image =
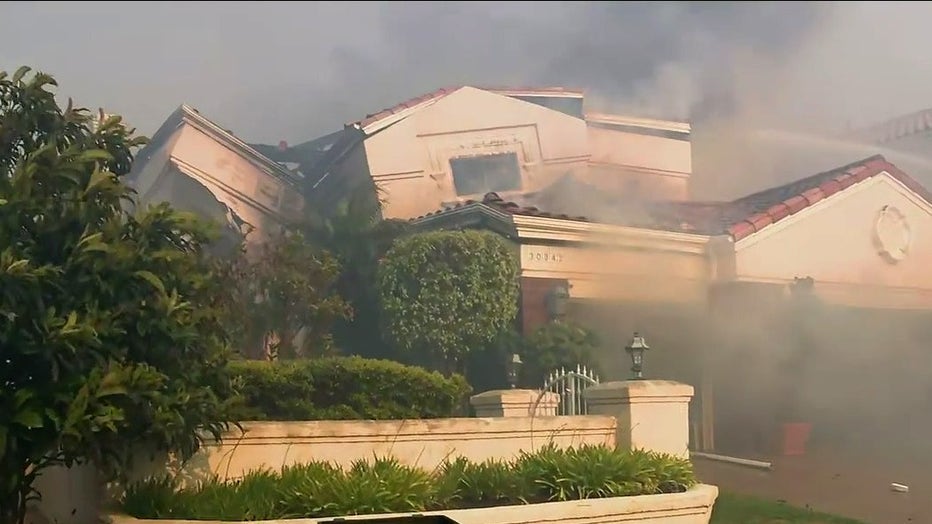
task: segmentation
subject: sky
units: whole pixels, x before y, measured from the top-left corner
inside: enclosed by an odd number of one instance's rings
[[[143,134],[151,134],[178,105],[187,103],[248,141],[298,143],[338,129],[345,123],[412,97],[447,85],[555,85],[586,89],[589,108],[687,120],[723,138],[726,129],[743,136],[748,129],[778,128],[820,134],[860,126],[932,106],[932,33],[925,27],[932,14],[932,3],[704,2],[385,2],[1,2],[0,7],[0,70],[30,65],[57,77],[62,97],[71,96],[81,105],[121,114]],[[726,148],[706,149],[710,159],[729,155]]]

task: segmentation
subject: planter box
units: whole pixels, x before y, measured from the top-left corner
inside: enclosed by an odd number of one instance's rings
[[[446,515],[458,524],[609,524],[630,522],[664,524],[709,524],[713,506],[718,494],[718,488],[710,485],[698,485],[684,493],[611,498],[498,507],[427,512],[423,515]],[[142,520],[114,514],[111,518],[112,524],[222,524],[218,521],[162,520]],[[297,519],[260,521],[265,524],[321,524],[334,522],[335,516],[319,519]],[[349,516],[342,519],[348,522],[361,519],[412,515],[408,513],[388,515]]]

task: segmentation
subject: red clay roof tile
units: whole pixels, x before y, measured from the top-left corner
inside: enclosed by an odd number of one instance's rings
[[[627,226],[710,235],[728,234],[737,241],[780,221],[824,199],[841,192],[856,183],[884,172],[895,178],[928,202],[932,203],[932,194],[912,178],[878,155],[855,163],[746,196],[730,202],[653,202],[643,203],[653,223],[622,223]],[[544,212],[534,207],[524,207],[514,202],[507,202],[495,193],[487,193],[481,202],[467,201],[413,220],[443,213],[470,205],[485,205],[513,215],[537,216],[590,222],[589,218]]]

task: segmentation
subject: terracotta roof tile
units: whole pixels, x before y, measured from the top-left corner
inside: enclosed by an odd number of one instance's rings
[[[511,215],[530,216],[578,221],[589,222],[588,218],[581,216],[573,216],[565,214],[553,213],[542,211],[536,207],[532,206],[523,206],[512,201],[507,201],[503,199],[495,192],[490,192],[484,195],[482,201],[470,200],[466,200],[433,212],[411,219],[415,221],[428,217],[443,214],[455,210],[464,208],[473,205],[481,204]]]
[[[881,155],[877,155],[852,164],[741,198],[724,206],[722,214],[734,222],[726,230],[735,240],[739,240],[805,208],[846,189],[854,184],[881,173],[888,173],[928,201],[932,202],[932,195],[914,180],[887,161]],[[761,214],[769,216],[770,220],[763,218]]]
[[[932,194],[910,177],[878,155],[859,162],[762,191],[728,202],[656,202],[624,203],[638,206],[640,213],[633,213],[611,223],[627,226],[708,235],[728,234],[736,241],[746,237],[792,215],[861,181],[885,171],[932,204]],[[531,206],[525,207],[513,202],[507,202],[495,193],[488,193],[480,203],[470,200],[418,218],[416,220],[472,205],[485,205],[510,214],[545,217],[590,222],[590,219],[546,212]],[[618,199],[596,192],[588,198],[603,198],[606,202],[593,203],[593,208],[609,202],[618,207]]]

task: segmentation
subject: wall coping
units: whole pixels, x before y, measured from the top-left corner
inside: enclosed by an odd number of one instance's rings
[[[459,524],[547,524],[590,522],[616,522],[635,520],[639,522],[660,524],[671,521],[679,523],[707,524],[711,516],[711,511],[718,494],[718,487],[710,485],[700,484],[683,493],[608,498],[509,506],[504,506],[457,510],[350,516],[342,517],[342,521],[349,522],[361,519],[400,517],[416,514],[429,515],[446,515]],[[232,521],[165,520],[137,519],[126,515],[112,514],[110,518],[111,524],[228,524]],[[336,516],[319,519],[288,519],[261,521],[255,524],[320,524],[333,522]]]
[[[462,436],[465,432],[508,433],[527,433],[529,428],[534,432],[543,431],[576,432],[601,429],[615,425],[614,417],[607,415],[577,415],[571,416],[485,417],[461,418],[389,420],[303,421],[250,421],[241,423],[242,433],[234,427],[224,439],[225,445],[236,439],[249,440],[282,439],[370,438],[390,436],[394,439],[400,437],[415,437],[422,440],[426,434],[435,437],[445,435]]]
[[[677,402],[687,400],[694,396],[694,386],[673,381],[663,380],[630,380],[628,381],[617,381],[601,383],[588,388],[583,392],[585,400],[600,403],[611,401],[624,401],[635,402],[640,401],[649,402],[666,401]]]
[[[484,392],[470,397],[470,404],[474,406],[507,405],[527,405],[534,402],[540,396],[542,405],[551,404],[559,401],[559,395],[548,391],[541,394],[541,391],[524,389],[506,389],[504,390],[493,390]]]

